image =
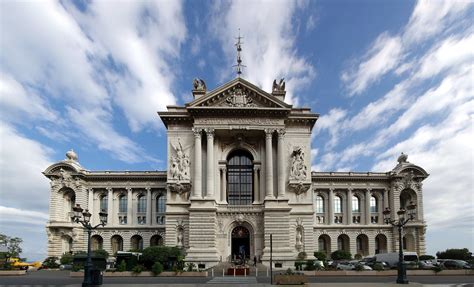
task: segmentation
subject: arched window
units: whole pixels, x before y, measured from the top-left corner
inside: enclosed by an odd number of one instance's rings
[[[159,213],[165,213],[166,209],[166,197],[163,195],[161,195],[157,197],[156,206],[156,212]]]
[[[141,213],[145,213],[146,211],[146,199],[145,195],[141,195],[138,197],[138,201],[137,212]]]
[[[131,240],[131,249],[135,251],[138,250],[142,250],[143,248],[143,238],[139,235],[134,235],[133,237],[132,235],[130,242]]]
[[[165,222],[166,203],[166,196],[164,195],[159,195],[156,200],[156,222],[159,224],[164,224]]]
[[[253,201],[253,168],[252,157],[247,151],[238,150],[231,153],[228,158],[227,165],[227,200],[230,205],[251,205]]]
[[[104,210],[107,211],[108,203],[108,196],[106,195],[102,195],[100,198],[100,210]]]
[[[360,212],[360,199],[356,196],[352,196],[352,212]]]
[[[127,196],[125,195],[121,195],[119,198],[119,213],[126,213],[127,211]]]
[[[334,199],[334,213],[342,213],[342,200],[340,196],[335,196]]]
[[[324,198],[321,196],[316,196],[316,213],[324,213]]]
[[[371,195],[370,202],[370,211],[376,213],[374,212],[378,212],[378,206],[376,197],[372,196]]]

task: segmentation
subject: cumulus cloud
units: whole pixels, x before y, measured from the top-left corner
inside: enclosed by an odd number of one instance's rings
[[[234,44],[230,40],[229,35],[237,35],[239,29],[244,38],[242,58],[246,67],[242,77],[269,91],[274,79],[285,78],[287,91],[286,102],[297,104],[296,90],[306,86],[316,75],[315,69],[309,60],[298,54],[295,42],[295,28],[292,21],[294,19],[296,11],[302,7],[296,2],[275,1],[271,3],[271,9],[269,9],[269,3],[265,1],[234,1],[230,2],[216,2],[213,11],[213,20],[210,31],[221,41],[226,57],[230,60],[227,66],[233,65],[236,55]],[[232,76],[229,71],[221,74],[227,78]]]
[[[36,141],[29,139],[18,133],[18,131],[10,125],[4,122],[0,122],[0,205],[5,207],[25,209],[39,211],[47,210],[49,194],[49,187],[48,180],[40,173],[53,162],[51,158],[53,151],[48,147]],[[28,198],[28,200],[23,199]]]

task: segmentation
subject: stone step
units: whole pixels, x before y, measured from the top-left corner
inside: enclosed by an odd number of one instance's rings
[[[230,284],[257,284],[257,281],[255,277],[251,277],[237,276],[236,277],[230,276],[226,276],[222,277],[214,277],[206,283],[211,284],[223,284],[221,285]]]

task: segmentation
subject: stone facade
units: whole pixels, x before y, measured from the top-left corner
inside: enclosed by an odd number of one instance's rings
[[[403,154],[395,168],[388,172],[311,172],[311,133],[319,115],[313,113],[307,108],[295,108],[285,103],[284,85],[274,85],[272,93],[267,93],[240,77],[212,91],[207,92],[205,83],[201,80],[195,82],[193,93],[194,100],[184,106],[171,106],[159,114],[167,129],[168,171],[127,171],[119,172],[86,170],[80,165],[75,152],[69,151],[66,159],[47,168],[44,174],[51,180],[50,217],[47,224],[49,256],[58,256],[70,250],[86,250],[86,234],[79,225],[70,222],[71,207],[78,203],[93,214],[93,222],[98,223],[98,211],[108,209],[109,223],[95,232],[92,243],[93,248],[103,248],[113,254],[118,250],[140,249],[152,245],[182,246],[186,253],[186,261],[205,264],[209,267],[243,253],[249,258],[258,257],[267,265],[269,261],[270,234],[273,234],[273,261],[283,267],[291,266],[300,252],[306,252],[311,258],[314,251],[319,250],[329,253],[339,249],[347,250],[353,254],[372,255],[378,252],[391,252],[397,249],[397,231],[383,223],[382,210],[389,206],[393,212],[413,201],[418,205],[416,220],[410,222],[405,231],[406,248],[423,255],[425,251],[422,182],[428,175],[422,168],[408,162]]]

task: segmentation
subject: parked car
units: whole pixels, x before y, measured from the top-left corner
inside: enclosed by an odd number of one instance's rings
[[[375,257],[376,261],[380,261],[387,262],[391,268],[396,268],[398,264],[399,260],[399,253],[397,252],[393,252],[391,253],[380,253],[375,255]],[[404,262],[408,265],[414,262],[418,261],[418,256],[416,252],[409,252],[405,251],[404,253],[403,251],[403,258]]]
[[[373,267],[377,264],[381,265],[383,268],[383,270],[391,269],[390,268],[387,262],[371,261],[373,262],[368,262],[365,264],[373,269],[375,268]]]
[[[72,269],[72,265],[70,264],[64,264],[60,265],[59,269],[62,270],[70,270]]]
[[[349,262],[339,262],[336,267],[336,269],[341,270],[353,270],[355,269],[355,265]]]
[[[428,260],[423,260],[425,261],[419,261],[419,269],[431,269],[435,267],[435,266],[432,261]]]
[[[447,269],[471,269],[471,267],[466,261],[460,260],[446,260],[442,262],[441,266]]]
[[[361,262],[358,263],[354,265],[355,267],[355,269],[363,268],[361,269],[365,271],[369,271],[374,270],[371,267]]]

